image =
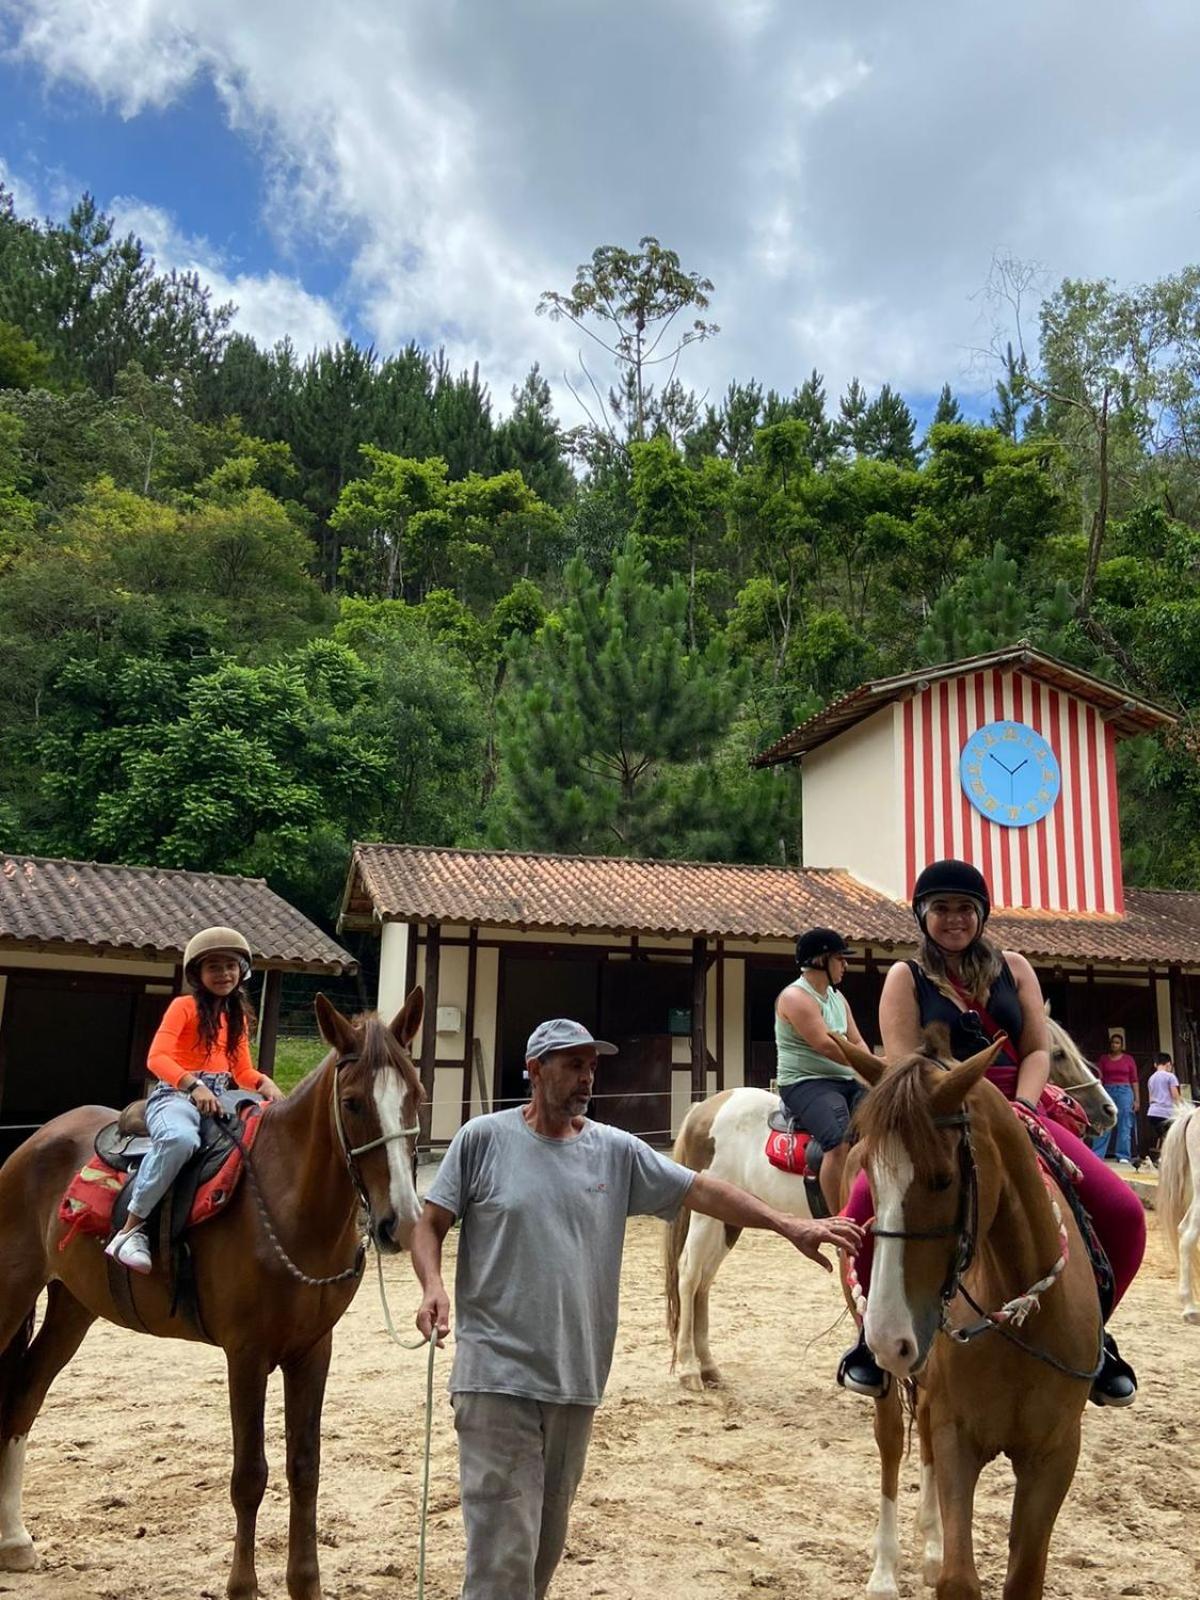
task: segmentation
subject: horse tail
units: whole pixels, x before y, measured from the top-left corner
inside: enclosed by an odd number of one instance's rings
[[[718,1108],[728,1096],[728,1090],[692,1106],[682,1122],[672,1152],[675,1161],[698,1172],[711,1166],[715,1149],[712,1131],[712,1122]],[[664,1249],[664,1264],[668,1335],[671,1347],[671,1367],[673,1371],[680,1316],[679,1261],[685,1244],[690,1222],[690,1210],[682,1205],[667,1228]]]
[[[1189,1152],[1189,1128],[1199,1109],[1191,1106],[1173,1118],[1162,1145],[1160,1157],[1156,1202],[1156,1213],[1172,1263],[1178,1266],[1179,1244],[1179,1224],[1192,1201],[1193,1185]]]
[[[0,1442],[6,1435],[5,1423],[10,1411],[11,1394],[33,1336],[36,1306],[36,1302],[30,1309],[0,1354]]]

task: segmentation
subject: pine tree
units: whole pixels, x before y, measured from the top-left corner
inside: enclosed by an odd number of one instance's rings
[[[948,382],[942,387],[932,421],[931,427],[941,424],[958,424],[964,421],[960,406]]]
[[[519,470],[528,485],[545,503],[558,507],[566,505],[574,493],[575,481],[563,455],[561,431],[553,411],[550,387],[535,363],[521,386],[512,389],[513,413],[496,429],[495,446],[497,468]]]
[[[701,655],[686,652],[687,592],[680,581],[660,590],[650,584],[648,564],[632,540],[618,559],[604,588],[578,558],[566,568],[566,603],[530,645],[516,640],[512,655],[514,688],[502,722],[502,800],[493,821],[494,836],[509,844],[588,853],[663,854],[672,849],[686,850],[695,833],[710,838],[715,786],[695,782],[694,765],[712,754],[728,727],[740,687],[721,642],[714,640]]]
[[[888,384],[884,384],[875,400],[871,402],[864,413],[858,433],[861,441],[858,445],[859,453],[897,466],[911,467],[916,465],[915,432],[915,418],[903,398]]]

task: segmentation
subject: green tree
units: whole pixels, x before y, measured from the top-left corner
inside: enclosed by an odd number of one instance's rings
[[[610,245],[596,248],[589,263],[580,264],[573,287],[565,293],[547,289],[540,298],[536,311],[557,320],[565,317],[609,354],[618,366],[618,387],[609,391],[609,408],[628,415],[628,439],[643,442],[656,423],[655,396],[649,377],[651,370],[666,367],[672,379],[683,350],[720,332],[717,325],[696,317],[686,326],[676,321],[684,313],[707,310],[714,284],[706,278],[682,268],[678,255],[650,235],[641,238],[637,252]],[[612,425],[595,424],[597,431],[612,435]]]
[[[612,577],[603,589],[578,559],[566,569],[567,599],[531,644],[513,646],[514,683],[502,725],[502,784],[493,831],[513,845],[625,854],[688,850],[699,834],[707,838],[713,815],[721,811],[713,789],[695,781],[694,768],[715,751],[738,700],[739,687],[720,641],[714,639],[701,655],[689,655],[685,641],[687,596],[681,582],[659,590],[650,583],[647,562],[633,544],[616,561]]]

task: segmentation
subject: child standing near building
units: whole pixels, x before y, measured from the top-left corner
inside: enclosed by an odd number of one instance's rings
[[[160,1081],[147,1102],[146,1121],[153,1144],[133,1180],[127,1221],[106,1246],[106,1254],[131,1271],[147,1275],[152,1269],[152,1258],[144,1224],[200,1142],[201,1117],[219,1111],[218,1097],[232,1081],[273,1101],[284,1095],[273,1080],[253,1068],[248,1037],[256,1019],[243,988],[251,970],[251,950],[245,938],[233,929],[215,926],[193,936],[184,951],[183,973],[191,992],[177,997],[169,1005],[149,1050],[148,1068]]]
[[[1154,1058],[1154,1069],[1148,1081],[1147,1123],[1150,1137],[1149,1157],[1157,1168],[1162,1141],[1182,1099],[1178,1077],[1174,1074],[1172,1059],[1168,1054],[1159,1051]]]

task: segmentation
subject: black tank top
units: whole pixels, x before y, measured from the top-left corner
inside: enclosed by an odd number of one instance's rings
[[[978,1022],[978,1013],[962,1010],[938,988],[914,959],[907,963],[913,977],[921,1026],[940,1022],[949,1028],[952,1053],[957,1060],[965,1060],[985,1046],[991,1034],[982,1025],[972,1026],[972,1017]],[[1002,966],[989,994],[986,1009],[993,1020],[1009,1037],[997,1061],[998,1066],[1016,1066],[1019,1060],[1016,1045],[1023,1030],[1023,1017],[1015,980],[1006,961],[1002,961]]]

